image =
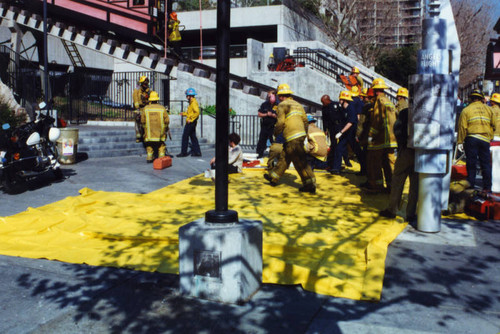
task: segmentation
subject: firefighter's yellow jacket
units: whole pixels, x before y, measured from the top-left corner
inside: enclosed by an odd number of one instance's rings
[[[187,122],[191,123],[197,120],[199,116],[200,112],[199,105],[195,97],[190,98],[190,102],[186,112],[183,113],[183,116],[185,116]]]
[[[396,120],[396,114],[394,105],[384,94],[380,94],[375,100],[373,108],[373,112],[370,118],[370,127],[368,135],[369,139],[371,136],[372,141],[368,143],[368,150],[374,150],[388,148],[397,148],[397,142],[393,131],[393,127]]]
[[[495,117],[496,122],[495,127],[494,136],[500,136],[500,106],[498,105],[493,105],[491,108]]]
[[[409,104],[407,99],[402,99],[398,101],[396,105],[396,112],[399,114],[400,111],[404,109],[408,108]]]
[[[153,141],[159,141],[164,142],[166,139],[166,134],[168,130],[169,126],[169,116],[167,111],[165,107],[161,105],[156,103],[152,103],[144,107],[144,109],[141,113],[141,122],[145,128],[144,135],[144,142]]]
[[[484,141],[489,142],[493,139],[496,123],[495,116],[491,108],[480,101],[473,102],[463,110],[460,116],[458,126],[458,133],[457,144],[462,144],[466,137],[470,136]]]
[[[301,104],[295,101],[291,98],[288,98],[279,103],[277,111],[277,121],[275,125],[274,134],[276,136],[282,132],[286,142],[302,137],[307,135],[308,122],[306,114]]]
[[[168,24],[168,31],[170,32],[168,36],[168,40],[171,42],[177,42],[181,40],[181,35],[179,29],[180,20],[169,19]]]
[[[149,98],[150,90],[149,88],[144,89],[142,87],[135,89],[133,92],[133,99],[134,107],[136,110],[144,108],[148,103]]]
[[[323,130],[317,127],[314,123],[310,123],[308,127],[306,151],[309,154],[322,161],[326,161],[327,156],[328,152],[328,145],[326,139],[326,135]]]

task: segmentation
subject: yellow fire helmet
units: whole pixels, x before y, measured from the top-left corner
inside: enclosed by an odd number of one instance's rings
[[[384,80],[381,78],[377,78],[373,80],[372,87],[370,88],[375,89],[385,89],[389,88],[386,84]]]
[[[407,98],[409,97],[408,90],[406,88],[402,87],[398,89],[397,96],[401,96]]]
[[[490,99],[490,101],[500,104],[500,93],[493,93]]]
[[[358,67],[354,66],[353,65],[351,72],[354,73],[358,73],[359,75],[360,72]]]
[[[139,83],[142,83],[146,81],[149,81],[147,77],[148,76],[141,76],[139,79]]]
[[[277,93],[278,95],[282,95],[293,94],[293,90],[292,92],[288,84],[284,83],[278,86]]]
[[[352,102],[353,100],[350,91],[344,90],[346,91],[341,91],[339,95],[339,100],[343,100]]]
[[[158,93],[155,91],[151,91],[149,98],[149,101],[158,101],[160,99]]]
[[[360,91],[360,96],[365,97],[369,96],[367,95],[368,93],[368,88],[363,88],[361,92]]]
[[[352,86],[350,92],[352,97],[355,97],[360,95],[360,94],[358,86]]]
[[[480,99],[484,99],[484,95],[480,90],[476,89],[475,89],[471,92],[470,97],[470,98],[475,97],[479,97]]]

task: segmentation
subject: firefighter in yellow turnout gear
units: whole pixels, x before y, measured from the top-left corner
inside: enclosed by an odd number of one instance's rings
[[[312,169],[319,168],[325,169],[327,167],[326,162],[329,149],[329,144],[328,146],[325,132],[315,125],[316,119],[310,115],[306,115],[309,123],[307,134],[307,142],[305,146],[306,153],[309,154],[308,161]]]
[[[457,144],[460,151],[464,150],[466,157],[467,180],[472,188],[474,188],[476,179],[476,169],[478,161],[480,165],[482,173],[482,181],[483,191],[490,192],[492,184],[492,166],[490,152],[490,141],[493,139],[496,125],[495,116],[492,109],[484,104],[484,96],[482,92],[478,90],[473,90],[469,97],[471,102],[462,112],[459,118],[458,127]]]
[[[492,110],[496,120],[494,135],[494,137],[498,137],[499,138],[494,140],[500,140],[500,93],[494,93],[490,99],[491,107]]]
[[[303,183],[303,187],[299,188],[300,192],[316,193],[316,182],[314,174],[307,162],[307,158],[304,146],[304,140],[307,134],[308,122],[307,117],[303,108],[299,103],[293,100],[291,96],[292,92],[288,84],[281,84],[278,88],[277,94],[280,101],[277,111],[277,120],[274,131],[275,136],[283,133],[285,142],[283,146],[286,164],[279,164],[263,176],[273,185],[276,185],[280,178],[284,173],[292,161]]]
[[[171,12],[169,16],[168,25],[167,24],[168,34],[168,41],[173,50],[173,51],[178,58],[182,58],[182,52],[180,47],[180,43],[182,39],[180,31],[180,21],[178,20],[177,13],[175,12]]]
[[[158,103],[159,99],[157,92],[152,91],[149,98],[150,104],[144,107],[144,109],[141,113],[141,122],[144,128],[144,143],[146,147],[147,155],[147,162],[152,163],[155,157],[161,158],[165,156],[166,147],[165,144],[166,136],[169,125],[169,116],[166,108]]]
[[[396,119],[395,105],[385,96],[384,90],[388,88],[383,79],[377,78],[372,82],[372,88],[375,94],[375,100],[373,108],[373,113],[370,119],[370,127],[368,135],[367,160],[369,163],[367,166],[367,173],[368,181],[364,190],[371,192],[390,192],[392,177],[392,173],[394,169],[395,159],[394,151],[397,146],[397,142],[393,130]],[[387,188],[384,188],[384,175]]]
[[[135,124],[136,138],[136,142],[140,142],[143,140],[144,132],[141,121],[141,113],[146,105],[148,105],[149,101],[150,90],[149,85],[149,79],[145,76],[140,76],[138,83],[139,87],[133,91],[133,100],[135,116]]]
[[[398,89],[398,90],[396,98],[397,98],[396,108],[396,112],[398,115],[400,111],[404,109],[408,108],[408,102],[409,94],[407,89],[403,87],[402,87]]]

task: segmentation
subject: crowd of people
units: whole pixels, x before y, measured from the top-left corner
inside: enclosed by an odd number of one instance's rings
[[[262,126],[257,149],[258,157],[262,156],[264,144],[272,131],[275,141],[271,141],[268,169],[264,176],[274,187],[292,161],[304,185],[298,190],[312,193],[316,192],[316,182],[312,170],[316,168],[324,169],[334,175],[342,174],[346,166],[351,167],[351,152],[360,165],[360,171],[356,174],[368,177],[361,189],[369,193],[391,193],[395,160],[395,152],[398,142],[394,132],[394,126],[401,111],[406,110],[403,114],[407,116],[408,92],[404,87],[398,91],[398,107],[394,106],[384,92],[388,88],[383,79],[375,79],[369,89],[362,86],[362,80],[356,81],[354,76],[351,81],[350,89],[341,91],[338,97],[338,102],[334,102],[329,95],[322,95],[321,100],[322,106],[323,130],[315,125],[316,121],[311,115],[306,115],[304,108],[291,97],[293,93],[287,84],[280,85],[276,91],[269,91],[268,97],[259,110],[259,117],[262,117]],[[359,75],[359,70],[355,67],[351,73]]]
[[[275,186],[292,161],[304,185],[298,191],[316,193],[316,181],[312,171],[316,168],[324,169],[334,175],[342,175],[346,167],[351,167],[350,158],[355,157],[360,165],[359,176],[366,176],[366,181],[360,185],[363,192],[372,194],[385,193],[390,195],[387,207],[379,213],[382,216],[394,218],[400,206],[406,179],[410,183],[406,215],[406,221],[416,221],[419,177],[415,169],[415,150],[408,146],[409,113],[408,108],[409,91],[403,87],[398,90],[395,105],[384,92],[389,88],[382,78],[374,79],[370,87],[363,87],[363,81],[355,81],[359,76],[359,69],[353,68],[347,85],[348,90],[341,91],[335,103],[328,94],[321,97],[322,108],[323,130],[315,126],[316,120],[313,116],[307,115],[301,105],[293,100],[289,86],[285,84],[280,85],[277,91],[269,91],[268,97],[259,110],[259,116],[263,119],[257,154],[262,157],[266,140],[271,140],[267,170],[264,176],[271,186]],[[491,193],[491,169],[490,142],[495,136],[500,141],[500,93],[494,93],[487,106],[483,92],[473,91],[469,97],[471,102],[461,113],[458,123],[458,149],[465,151],[469,186],[474,189],[476,170],[478,160],[482,173],[482,192]]]
[[[409,222],[416,219],[418,191],[418,175],[414,169],[415,150],[408,146],[408,102],[409,94],[407,88],[400,88],[397,93],[397,104],[393,103],[384,92],[389,88],[381,77],[374,79],[370,87],[363,87],[363,81],[359,80],[359,69],[353,68],[349,83],[349,88],[340,92],[336,102],[328,95],[321,96],[323,128],[316,126],[317,119],[311,115],[307,115],[302,105],[292,98],[293,92],[288,84],[280,84],[277,89],[268,92],[266,100],[259,108],[258,115],[261,120],[261,129],[257,146],[257,155],[259,159],[263,157],[269,142],[271,143],[266,171],[263,177],[275,187],[292,162],[302,181],[301,192],[316,193],[316,181],[313,169],[324,169],[334,175],[342,175],[347,167],[351,167],[351,159],[355,157],[360,166],[357,175],[366,177],[366,181],[360,185],[363,192],[373,194],[384,193],[389,194],[388,207],[380,212],[382,216],[394,218],[399,208],[406,179],[410,181],[406,218]],[[500,93],[493,94],[487,106],[483,92],[475,90],[469,95],[470,103],[461,113],[457,127],[457,147],[466,153],[467,179],[471,187],[475,187],[476,165],[479,160],[483,178],[482,192],[491,192],[491,174],[490,141],[496,136],[500,137]],[[159,99],[157,92],[149,90],[149,80],[143,76],[138,81],[139,86],[134,92],[134,105],[137,110],[137,141],[143,141],[147,151],[147,161],[151,162],[156,158],[168,155],[165,144],[166,137],[169,132],[169,116],[167,110],[158,103]],[[196,127],[200,112],[195,89],[189,87],[185,93],[189,105],[186,111],[180,114],[186,118],[182,139],[182,148],[177,157],[202,156],[196,135]],[[232,132],[229,136],[228,158],[229,173],[237,173],[242,171],[243,155],[238,134]],[[210,165],[215,169],[215,158]],[[187,151],[190,140],[191,152]]]

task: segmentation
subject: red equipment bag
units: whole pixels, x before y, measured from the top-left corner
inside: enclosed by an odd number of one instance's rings
[[[500,202],[493,202],[491,208],[490,212],[490,216],[489,219],[496,220],[500,220]]]
[[[156,170],[160,170],[171,166],[172,164],[172,159],[170,156],[166,156],[164,157],[155,159],[153,162],[153,168]]]
[[[493,203],[492,201],[479,198],[478,198],[468,204],[467,208],[470,212],[470,214],[476,218],[481,220],[485,220],[489,219],[489,218]]]
[[[467,178],[467,174],[466,165],[452,165],[451,179],[454,180],[462,180]]]

